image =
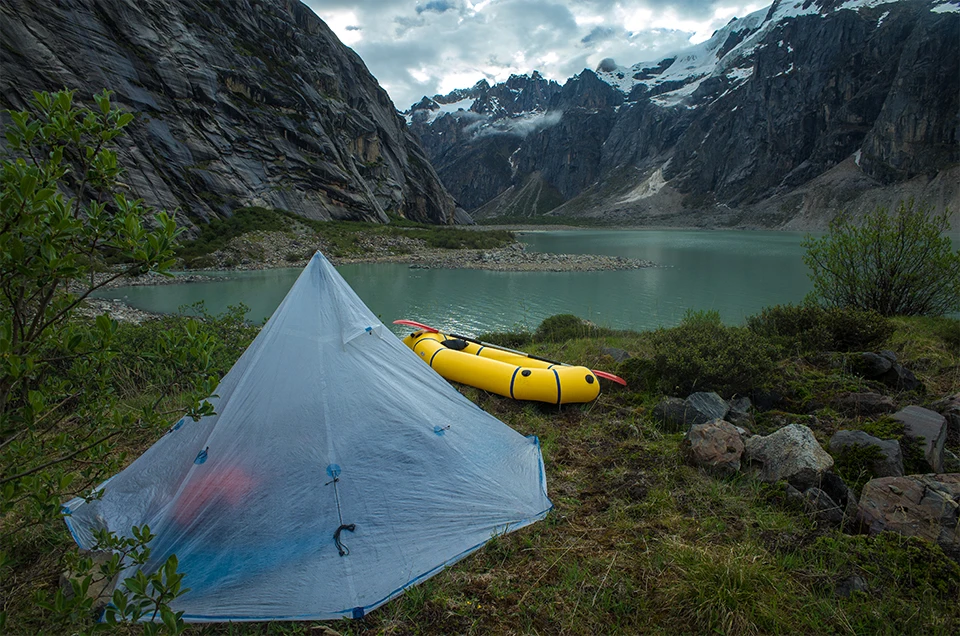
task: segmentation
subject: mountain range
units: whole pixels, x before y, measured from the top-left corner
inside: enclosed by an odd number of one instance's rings
[[[473,222],[471,218],[516,221],[566,218],[629,225],[820,228],[839,211],[862,212],[909,197],[953,212],[955,228],[960,219],[960,0],[777,0],[769,7],[727,24],[706,41],[660,60],[622,66],[610,58],[560,84],[535,72],[424,99],[401,115],[363,63],[308,7],[294,0],[0,0],[0,109],[23,109],[34,91],[74,88],[81,102],[105,87],[114,91],[114,103],[137,115],[118,149],[131,192],[151,205],[177,211],[180,223],[189,227],[229,215],[239,206],[279,207],[310,218],[387,222],[394,217],[441,224]]]
[[[954,228],[960,218],[960,2],[937,0],[776,0],[771,6],[725,25],[706,41],[666,58],[625,67],[610,58],[559,85],[534,73],[491,86],[486,81],[444,96],[426,97],[404,114],[444,183],[458,203],[479,219],[528,220],[532,217],[568,217],[634,225],[808,228],[822,227],[840,211],[860,213],[907,198],[953,212]]]

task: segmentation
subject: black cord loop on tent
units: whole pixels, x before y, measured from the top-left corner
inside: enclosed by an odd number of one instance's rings
[[[334,533],[334,538],[340,557],[349,555],[350,551],[341,541],[340,536],[342,530],[347,530],[351,532],[355,531],[356,524],[349,524],[345,525],[341,525]]]
[[[326,483],[325,485],[334,484],[335,497],[340,525],[333,535],[336,546],[341,557],[349,555],[350,551],[341,541],[340,536],[342,530],[347,530],[351,532],[355,532],[356,524],[344,524],[343,521],[340,500],[337,485],[339,481],[339,477],[335,476],[332,481]]]

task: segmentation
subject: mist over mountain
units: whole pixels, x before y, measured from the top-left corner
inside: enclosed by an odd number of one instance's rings
[[[90,96],[104,88],[114,91],[114,102],[138,115],[120,142],[119,154],[132,193],[154,206],[183,211],[178,220],[186,225],[230,214],[236,207],[252,205],[281,208],[315,219],[347,219],[386,222],[390,214],[433,223],[452,223],[456,216],[454,203],[389,98],[358,57],[305,5],[292,0],[1,0],[0,5],[0,38],[3,42],[0,79],[0,109],[24,109],[34,91],[77,90],[77,99],[90,103]]]
[[[669,57],[625,67],[607,58],[595,71],[585,70],[561,86],[534,73],[492,86],[483,81],[469,89],[422,100],[405,113],[411,130],[418,136],[448,190],[474,217],[515,219],[539,215],[597,218],[616,223],[693,226],[809,228],[822,227],[841,210],[859,213],[909,197],[952,211],[960,221],[960,2],[937,0],[777,0],[768,8],[732,21],[706,41]]]

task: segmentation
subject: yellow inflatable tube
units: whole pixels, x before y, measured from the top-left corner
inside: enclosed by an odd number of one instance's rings
[[[465,384],[518,400],[530,400],[557,404],[590,402],[598,397],[600,388],[598,379],[591,370],[581,366],[561,366],[462,340],[450,340],[445,334],[418,331],[404,338],[403,342],[446,379]],[[445,346],[444,341],[454,344],[456,348]]]

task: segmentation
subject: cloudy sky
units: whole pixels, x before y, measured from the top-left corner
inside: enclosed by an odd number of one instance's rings
[[[667,54],[706,39],[734,16],[741,17],[770,4],[771,0],[443,0],[304,0],[337,34],[342,41],[358,53],[400,110],[407,109],[424,95],[445,94],[454,89],[468,87],[485,78],[492,84],[513,75],[539,70],[542,75],[560,82],[586,68],[595,68],[602,59],[610,57],[626,67],[641,61],[657,61]]]

